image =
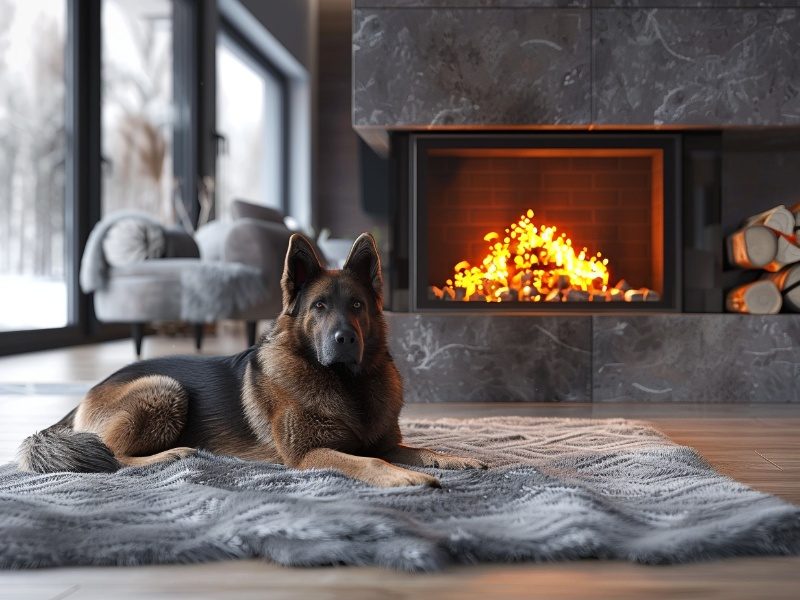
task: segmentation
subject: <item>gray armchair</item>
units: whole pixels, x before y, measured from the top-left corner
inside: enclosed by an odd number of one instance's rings
[[[82,260],[80,282],[84,293],[93,293],[96,317],[103,322],[126,323],[131,325],[137,356],[140,356],[144,325],[151,322],[176,321],[194,323],[196,348],[201,348],[203,324],[223,319],[247,320],[248,342],[254,344],[257,320],[276,317],[281,305],[279,284],[284,255],[290,233],[286,226],[266,226],[245,220],[228,223],[212,223],[199,230],[196,239],[183,231],[165,228],[145,213],[123,212],[105,217],[91,232]]]

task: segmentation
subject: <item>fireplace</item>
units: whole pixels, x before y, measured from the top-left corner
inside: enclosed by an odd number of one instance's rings
[[[754,51],[753,38],[765,27],[795,41],[798,21],[769,8],[740,11],[704,8],[658,12],[607,8],[608,2],[548,2],[547,10],[528,2],[449,2],[414,2],[414,10],[399,10],[397,0],[355,1],[352,46],[352,124],[360,136],[385,162],[391,183],[386,188],[366,185],[377,169],[364,162],[364,201],[387,209],[388,239],[383,238],[391,351],[404,378],[409,401],[758,402],[767,398],[797,400],[797,319],[793,315],[749,316],[724,314],[726,292],[762,278],[760,271],[735,268],[725,260],[725,238],[741,228],[742,220],[780,204],[798,203],[795,172],[800,168],[796,100],[780,86],[740,86],[755,73],[785,82],[790,52]],[[543,240],[534,237],[549,226],[569,237],[588,274],[568,283],[549,253],[542,262]],[[607,298],[620,279],[626,280],[631,301]],[[533,241],[516,264],[520,233]],[[651,43],[656,22],[670,43]],[[508,271],[484,277],[496,260]],[[709,72],[710,59],[730,67]],[[675,53],[690,57],[675,68]]]
[[[678,239],[679,139],[676,135],[603,134],[422,134],[410,136],[410,309],[523,310],[528,311],[567,310],[680,310]]]

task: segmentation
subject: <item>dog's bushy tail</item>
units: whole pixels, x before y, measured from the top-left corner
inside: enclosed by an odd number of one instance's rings
[[[21,470],[42,473],[47,473],[64,471],[71,472],[114,472],[121,467],[113,453],[102,441],[97,434],[85,432],[76,432],[71,425],[75,410],[58,422],[58,423],[25,439],[20,446],[18,453],[18,465]]]

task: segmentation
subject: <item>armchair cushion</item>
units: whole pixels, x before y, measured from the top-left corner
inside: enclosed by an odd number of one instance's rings
[[[109,227],[103,240],[102,245],[106,261],[110,266],[120,266],[143,261],[148,259],[161,258],[165,253],[165,238],[164,231],[160,224],[155,223],[136,217],[128,217],[119,220]]]
[[[284,216],[283,212],[277,209],[238,199],[232,202],[231,211],[234,219],[240,219],[247,218],[282,224],[284,224]]]
[[[175,227],[164,229],[165,245],[165,252],[163,256],[166,258],[200,258],[200,250],[192,235],[182,229]]]
[[[145,213],[134,211],[118,211],[104,218],[94,226],[88,238],[81,261],[80,272],[80,285],[83,293],[89,293],[106,288],[108,281],[108,273],[110,266],[106,259],[103,244],[107,232],[114,224],[121,220],[132,217],[138,218],[153,224],[158,225],[157,221]]]

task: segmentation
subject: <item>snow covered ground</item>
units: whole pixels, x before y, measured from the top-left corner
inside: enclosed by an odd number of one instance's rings
[[[9,331],[64,327],[68,321],[68,294],[66,282],[62,280],[43,279],[26,276],[0,274],[0,331]]]

